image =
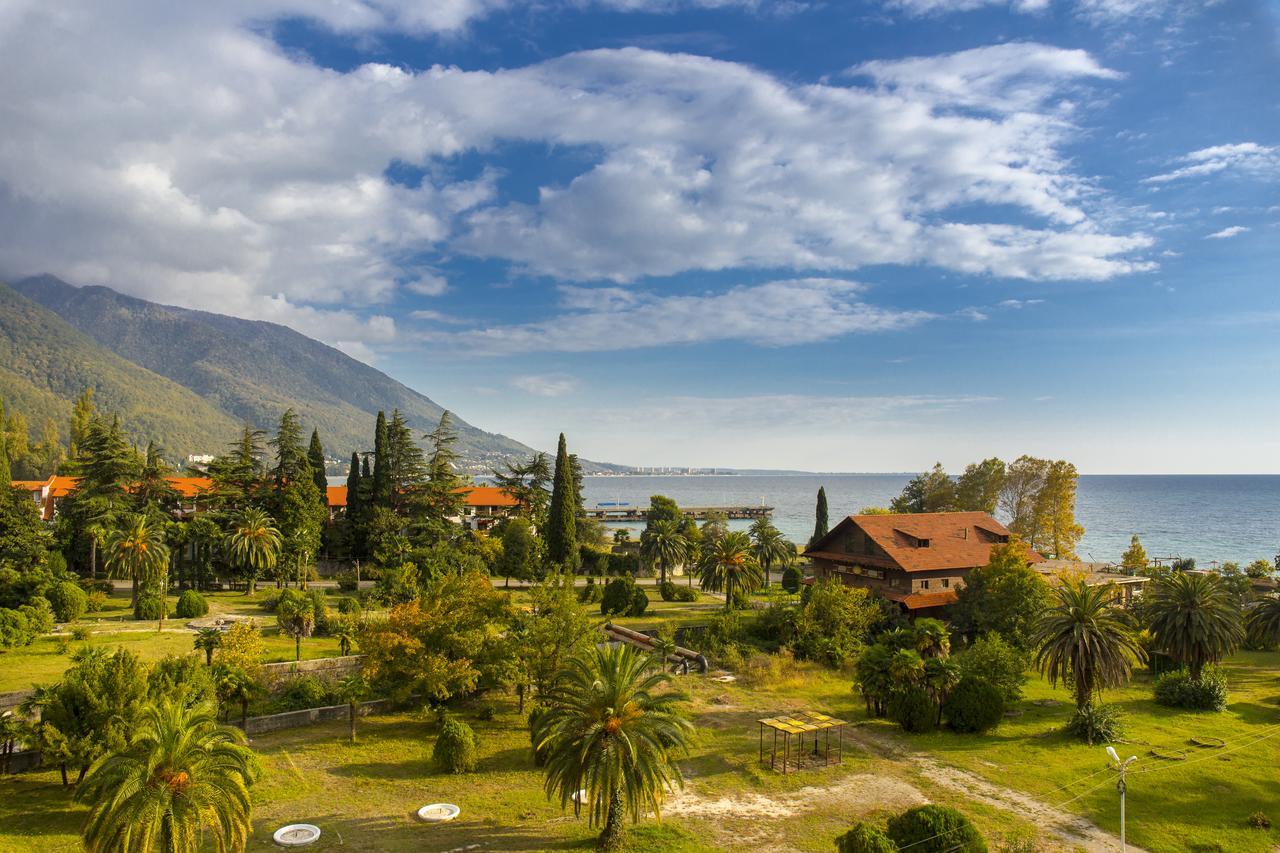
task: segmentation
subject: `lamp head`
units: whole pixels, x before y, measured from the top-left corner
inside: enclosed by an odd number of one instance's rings
[[[1120,764],[1120,759],[1113,746],[1107,746],[1106,749],[1107,752],[1110,757],[1115,763]]]

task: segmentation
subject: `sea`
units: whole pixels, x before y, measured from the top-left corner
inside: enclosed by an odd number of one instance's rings
[[[1201,568],[1211,568],[1227,560],[1244,564],[1258,558],[1273,560],[1280,551],[1280,475],[1080,475],[1075,515],[1086,531],[1077,551],[1082,559],[1103,562],[1118,561],[1134,533],[1140,536],[1149,557],[1193,557]],[[800,544],[812,536],[817,489],[825,486],[832,523],[867,506],[887,506],[913,475],[907,474],[866,474],[794,475],[718,474],[679,476],[588,476],[584,483],[584,501],[589,507],[602,503],[647,505],[651,495],[662,494],[685,506],[767,505],[773,507],[773,522],[789,538]],[[750,522],[734,521],[730,527],[744,530]]]

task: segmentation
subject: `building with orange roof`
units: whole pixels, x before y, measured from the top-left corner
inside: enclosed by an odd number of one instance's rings
[[[41,509],[42,518],[47,521],[52,521],[56,516],[61,501],[77,489],[78,478],[64,475],[55,475],[44,481],[11,481],[11,487],[28,492]],[[199,511],[199,500],[213,489],[213,481],[208,477],[167,477],[166,480],[182,499],[179,512],[185,516]]]
[[[462,486],[455,491],[463,495],[462,515],[459,521],[469,529],[486,530],[500,519],[511,515],[520,505],[519,500],[504,489],[494,486]],[[331,520],[344,512],[348,502],[347,485],[328,485],[326,494]]]
[[[984,511],[912,514],[852,515],[839,522],[828,534],[812,544],[804,554],[813,561],[816,577],[837,578],[848,585],[863,587],[898,603],[912,615],[935,615],[957,600],[956,593],[971,570],[988,564],[992,547],[1008,543],[1011,533]],[[1028,548],[1028,558],[1033,564],[1044,560],[1041,555]]]

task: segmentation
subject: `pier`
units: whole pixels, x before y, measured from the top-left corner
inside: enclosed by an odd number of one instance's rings
[[[680,507],[684,517],[701,521],[715,514],[723,515],[731,520],[752,520],[770,515],[774,508],[770,506],[741,506],[701,507]],[[648,506],[615,505],[598,505],[584,509],[587,517],[603,522],[645,522],[647,517]]]

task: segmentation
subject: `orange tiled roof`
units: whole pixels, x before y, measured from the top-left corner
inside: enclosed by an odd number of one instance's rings
[[[833,546],[840,531],[852,524],[863,530],[870,539],[886,553],[893,564],[908,572],[974,568],[988,564],[992,546],[1010,535],[1009,530],[985,512],[948,512],[936,513],[873,515],[855,515],[847,517],[807,551],[805,555],[878,566],[884,561],[871,557],[839,553]],[[1038,562],[1044,558],[1028,548],[1028,560]],[[928,540],[928,545],[923,547],[916,544],[919,540]]]
[[[519,505],[519,501],[512,495],[503,489],[495,486],[468,486],[456,490],[464,493],[464,504],[468,506],[503,507],[515,507]]]
[[[167,481],[182,497],[195,497],[212,489],[213,485],[212,479],[204,477],[167,477]]]
[[[327,502],[330,507],[345,507],[347,504],[347,494],[348,490],[346,485],[328,485],[326,488],[326,494]]]
[[[955,603],[958,599],[956,591],[949,589],[944,591],[925,593],[905,593],[888,590],[878,590],[877,592],[886,598],[902,603],[910,610],[945,606]]]
[[[43,489],[47,482],[42,480],[38,481],[30,480],[13,480],[10,484],[11,488],[17,489],[21,489],[25,491],[37,491]]]

